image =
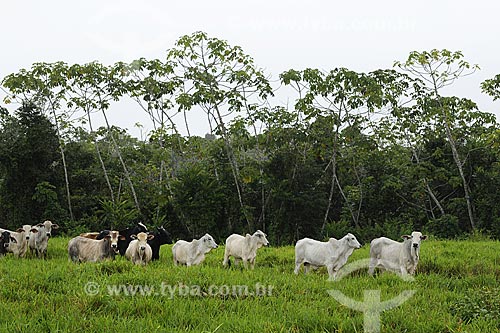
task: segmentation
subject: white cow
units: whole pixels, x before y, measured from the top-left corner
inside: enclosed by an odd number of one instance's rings
[[[226,244],[223,263],[224,266],[230,265],[229,257],[233,256],[235,260],[236,265],[241,258],[246,269],[249,261],[250,263],[251,269],[254,269],[255,261],[257,250],[263,246],[270,245],[266,237],[266,234],[259,230],[257,230],[253,235],[247,234],[243,236],[237,234],[233,234],[229,236],[226,240]]]
[[[70,260],[74,262],[97,262],[109,259],[113,260],[118,250],[118,240],[124,236],[120,236],[118,231],[111,231],[107,230],[100,233],[104,238],[97,240],[80,236],[75,237],[70,240],[68,244],[68,252]]]
[[[132,240],[129,244],[127,248],[125,253],[125,257],[130,260],[137,265],[145,265],[149,263],[152,259],[152,251],[151,246],[146,241],[153,239],[155,236],[151,234],[149,235],[143,232],[141,232],[136,235],[131,235]]]
[[[48,239],[51,237],[51,233],[52,229],[57,229],[60,227],[56,224],[53,224],[51,221],[47,220],[42,223],[35,226],[31,229],[31,233],[30,235],[28,244],[31,251],[35,253],[39,258],[46,258],[47,256]]]
[[[205,254],[211,251],[213,249],[218,247],[212,236],[206,233],[202,238],[198,239],[194,239],[193,241],[189,242],[182,240],[177,241],[172,248],[173,257],[174,265],[178,265],[181,264],[189,266],[196,265],[200,264],[205,258]]]
[[[424,240],[428,237],[419,232],[415,231],[410,235],[404,235],[401,237],[405,240],[401,243],[382,236],[371,241],[370,252],[370,259],[369,274],[372,275],[377,267],[399,273],[403,276],[409,274],[414,275],[419,260],[420,244],[421,240]]]
[[[305,238],[297,241],[295,248],[295,266],[294,273],[298,275],[301,265],[304,264],[304,272],[307,274],[310,268],[316,269],[326,265],[329,276],[329,280],[335,280],[338,271],[343,267],[354,250],[355,249],[359,249],[361,246],[354,235],[349,233],[339,240],[331,237],[327,242],[323,242],[308,238]]]
[[[7,251],[13,253],[15,257],[24,257],[27,251],[28,247],[28,243],[32,228],[31,225],[23,225],[22,228],[18,228],[15,232],[13,231],[9,231],[12,237],[16,239],[16,243],[10,242],[8,248],[7,246]],[[0,229],[0,232],[4,231],[4,229]]]

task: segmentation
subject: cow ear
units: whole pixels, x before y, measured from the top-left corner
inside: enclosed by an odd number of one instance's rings
[[[155,236],[153,234],[149,234],[147,238],[149,240],[155,239],[154,238]]]
[[[33,228],[29,231],[33,233],[38,233],[38,230],[34,228]]]
[[[426,240],[427,239],[427,235],[423,235],[419,238],[422,240]]]
[[[19,233],[20,233],[24,232],[24,229],[20,228],[19,228],[15,231]]]
[[[131,237],[130,238],[134,240],[138,239],[137,238],[137,236],[133,234],[129,236]]]
[[[36,227],[43,227],[44,225],[40,223],[41,224],[37,224]]]
[[[15,243],[17,243],[17,240],[13,237],[11,235],[10,240],[10,242]]]
[[[402,235],[401,237],[406,240],[409,239],[413,238],[409,235]]]
[[[121,235],[117,238],[120,240],[126,240],[126,237],[122,235]]]
[[[53,224],[52,227],[53,229],[57,229],[60,227],[56,224]]]

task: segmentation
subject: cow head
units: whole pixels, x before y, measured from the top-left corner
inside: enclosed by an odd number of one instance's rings
[[[160,244],[172,244],[173,242],[173,241],[170,235],[163,226],[159,226],[161,227],[157,227],[156,236],[156,237],[160,242]]]
[[[262,246],[268,246],[269,244],[269,243],[266,237],[267,235],[263,232],[261,230],[257,230],[252,236],[256,241],[256,243],[259,248]]]
[[[421,247],[420,246],[421,241],[426,239],[427,237],[426,235],[422,235],[422,233],[420,232],[415,231],[410,235],[404,235],[401,237],[405,240],[411,240],[411,245],[412,249],[417,250]]]
[[[21,229],[23,230],[25,239],[28,240],[29,240],[32,228],[32,226],[30,225],[23,225]]]
[[[349,247],[354,249],[358,249],[362,246],[361,245],[353,234],[349,233],[345,236],[344,235],[344,240],[345,238]]]
[[[146,233],[148,230],[146,226],[141,222],[136,225],[130,228],[128,228],[122,231],[120,231],[120,234],[125,235],[123,236],[129,237],[133,234],[134,235],[136,235],[142,232]]]
[[[106,239],[110,241],[110,245],[112,249],[113,249],[115,253],[118,252],[118,240],[126,238],[125,237],[120,235],[118,231],[114,231],[104,230],[106,231],[102,231],[99,235],[102,235],[104,239]]]
[[[141,232],[136,235],[132,235],[130,236],[133,240],[137,240],[138,242],[138,249],[140,252],[144,252],[146,248],[146,245],[148,240],[151,240],[156,237],[150,233],[149,235],[144,232]]]
[[[0,234],[0,243],[3,243],[3,247],[6,248],[8,248],[10,242],[15,243],[17,243],[17,240],[13,237],[11,236],[10,232],[6,231],[5,231]]]
[[[47,237],[50,238],[52,229],[57,229],[60,227],[56,224],[54,224],[49,220],[44,221],[44,222],[37,225],[35,226],[40,229],[44,229],[43,231],[45,232]]]
[[[206,248],[211,249],[217,248],[218,246],[214,240],[212,236],[207,233],[202,238],[203,244],[204,244]]]

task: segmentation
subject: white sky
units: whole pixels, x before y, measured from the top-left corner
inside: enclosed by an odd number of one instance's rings
[[[460,0],[421,0],[414,2],[399,0],[306,1],[256,0],[246,2],[233,0],[175,1],[145,0],[141,1],[91,0],[82,1],[58,0],[17,0],[1,2],[0,10],[0,78],[24,68],[29,68],[32,63],[62,61],[69,63],[85,63],[96,60],[106,64],[122,61],[128,62],[140,57],[164,59],[167,49],[172,48],[179,37],[197,31],[207,32],[209,36],[227,40],[231,45],[239,45],[275,80],[282,71],[289,69],[318,68],[328,70],[339,66],[359,71],[369,71],[381,68],[391,68],[395,60],[405,60],[410,51],[437,49],[462,50],[468,62],[480,65],[481,71],[456,83],[450,93],[475,100],[481,109],[500,115],[500,102],[493,103],[489,97],[480,93],[479,83],[500,73],[500,19],[500,2],[493,0],[464,1]],[[137,134],[133,126],[138,121],[147,129],[151,129],[148,119],[134,104],[111,109],[112,122]],[[207,132],[204,119],[198,126],[191,125],[191,130],[200,136]],[[275,104],[287,102],[279,99]]]

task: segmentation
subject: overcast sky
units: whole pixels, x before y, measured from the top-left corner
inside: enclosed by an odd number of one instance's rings
[[[500,103],[480,93],[479,83],[500,73],[500,39],[499,1],[427,0],[411,1],[398,0],[358,1],[282,1],[260,0],[246,1],[191,1],[140,1],[88,0],[79,2],[66,0],[19,0],[2,2],[0,9],[0,78],[24,68],[29,68],[32,63],[62,61],[69,63],[85,63],[96,60],[108,64],[120,61],[130,61],[139,57],[162,58],[180,36],[197,31],[207,32],[209,36],[227,40],[230,44],[241,46],[245,52],[254,58],[256,64],[275,79],[283,71],[291,68],[300,69],[311,67],[325,69],[344,67],[359,71],[369,71],[381,68],[390,68],[395,60],[405,60],[410,51],[437,49],[461,50],[469,62],[480,65],[481,71],[458,82],[453,88],[453,94],[474,99],[482,109],[499,115]],[[119,112],[112,109],[113,122],[121,127],[132,127],[137,121],[150,128],[147,118],[138,109],[128,117],[121,117]]]

